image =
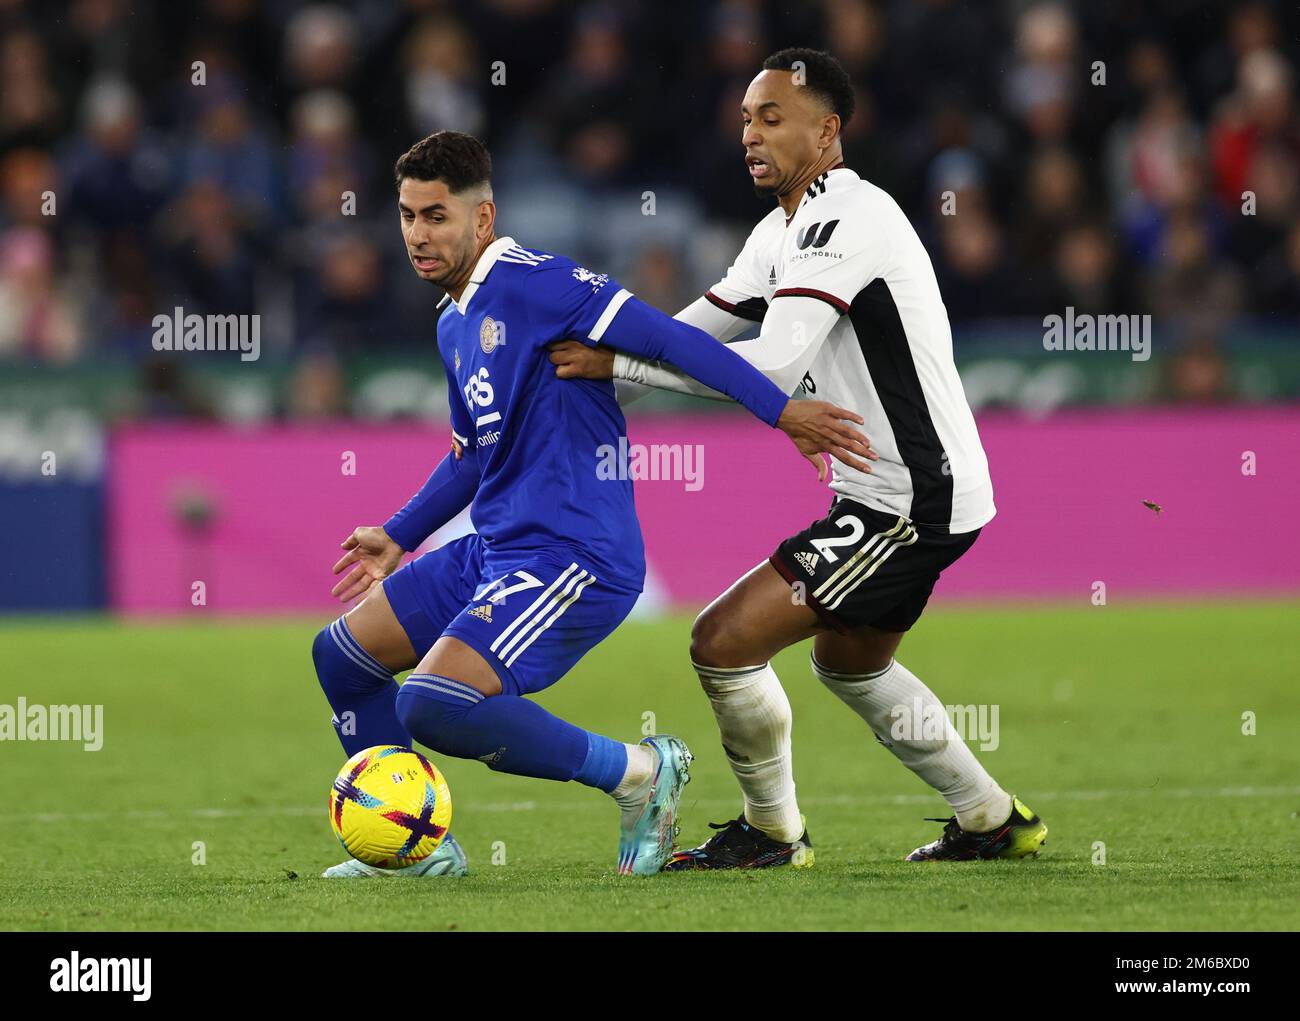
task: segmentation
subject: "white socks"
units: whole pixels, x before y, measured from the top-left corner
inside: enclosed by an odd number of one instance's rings
[[[821,666],[813,656],[811,668],[820,681],[866,722],[880,742],[948,801],[961,827],[970,832],[988,832],[1005,822],[1011,814],[1011,798],[986,771],[954,729],[942,703],[917,677],[896,661],[876,674],[848,674],[831,671]],[[944,737],[926,739],[924,724],[928,719],[936,721],[942,716]],[[921,706],[920,719],[914,719],[916,706]]]
[[[658,763],[658,754],[649,744],[625,744],[627,755],[627,768],[621,781],[610,793],[625,816],[634,811],[638,816],[646,798],[645,790],[651,781]]]
[[[904,764],[944,797],[964,830],[985,833],[1003,824],[1011,815],[1011,796],[996,783],[956,732],[942,703],[918,678],[896,661],[876,674],[846,674],[825,669],[813,658],[813,671],[820,681],[865,721],[881,742]],[[743,793],[746,820],[775,840],[793,842],[802,836],[803,826],[796,800],[792,768],[790,704],[771,664],[738,668],[719,668],[694,664],[717,720],[724,751]],[[942,719],[943,736],[936,739],[927,733],[923,723]],[[615,792],[616,799],[629,781],[627,777]],[[629,777],[632,773],[632,753],[629,749]],[[920,719],[913,719],[920,705]]]
[[[796,802],[792,768],[791,735],[792,716],[787,696],[769,663],[763,665],[728,669],[693,664],[713,708],[727,758],[743,792],[745,820],[777,841],[794,842],[803,835],[803,826]]]

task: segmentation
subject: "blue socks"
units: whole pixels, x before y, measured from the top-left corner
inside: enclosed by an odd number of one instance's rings
[[[349,757],[358,751],[377,745],[411,746],[411,736],[399,720],[396,710],[398,687],[391,673],[360,646],[350,632],[344,618],[340,617],[317,635],[312,645],[312,655],[320,684],[334,712],[333,722],[340,741]]]
[[[439,754],[484,761],[493,769],[514,774],[562,781],[573,780],[609,793],[618,785],[627,769],[627,752],[623,743],[584,730],[562,720],[526,698],[510,695],[486,696],[462,682],[432,674],[411,674],[396,696],[396,718],[420,742]]]
[[[413,737],[439,754],[485,761],[492,769],[520,775],[557,780],[573,780],[610,793],[620,783],[627,769],[627,749],[622,743],[581,729],[556,717],[526,698],[505,694],[488,697],[462,682],[431,674],[412,674],[400,688],[390,672],[360,646],[341,617],[317,634],[311,650],[320,684],[333,710],[335,728],[347,756],[374,745],[413,745]]]

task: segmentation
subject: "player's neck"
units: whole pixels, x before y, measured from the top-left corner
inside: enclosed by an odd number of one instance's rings
[[[444,289],[459,306],[460,299],[469,282],[474,270],[487,247],[494,243],[497,239],[494,231],[490,231],[487,237],[481,241],[473,255],[453,281],[449,281],[444,284]]]
[[[837,144],[825,152],[808,170],[797,179],[794,185],[778,197],[778,202],[788,218],[794,214],[806,190],[813,181],[822,174],[833,168],[843,164],[843,157],[841,147]]]

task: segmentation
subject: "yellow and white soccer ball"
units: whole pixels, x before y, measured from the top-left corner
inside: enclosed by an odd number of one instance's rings
[[[434,852],[449,830],[453,806],[445,778],[427,758],[410,748],[399,746],[375,746],[356,753],[345,763],[329,792],[329,817],[335,833],[347,852],[360,861],[379,868],[398,869],[420,862]]]

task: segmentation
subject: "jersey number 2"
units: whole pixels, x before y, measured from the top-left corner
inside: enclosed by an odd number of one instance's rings
[[[858,542],[865,533],[865,527],[860,519],[852,515],[845,515],[836,522],[836,528],[848,527],[849,531],[847,536],[811,540],[811,544],[828,563],[836,563],[839,557],[832,551],[836,548],[852,545]]]

